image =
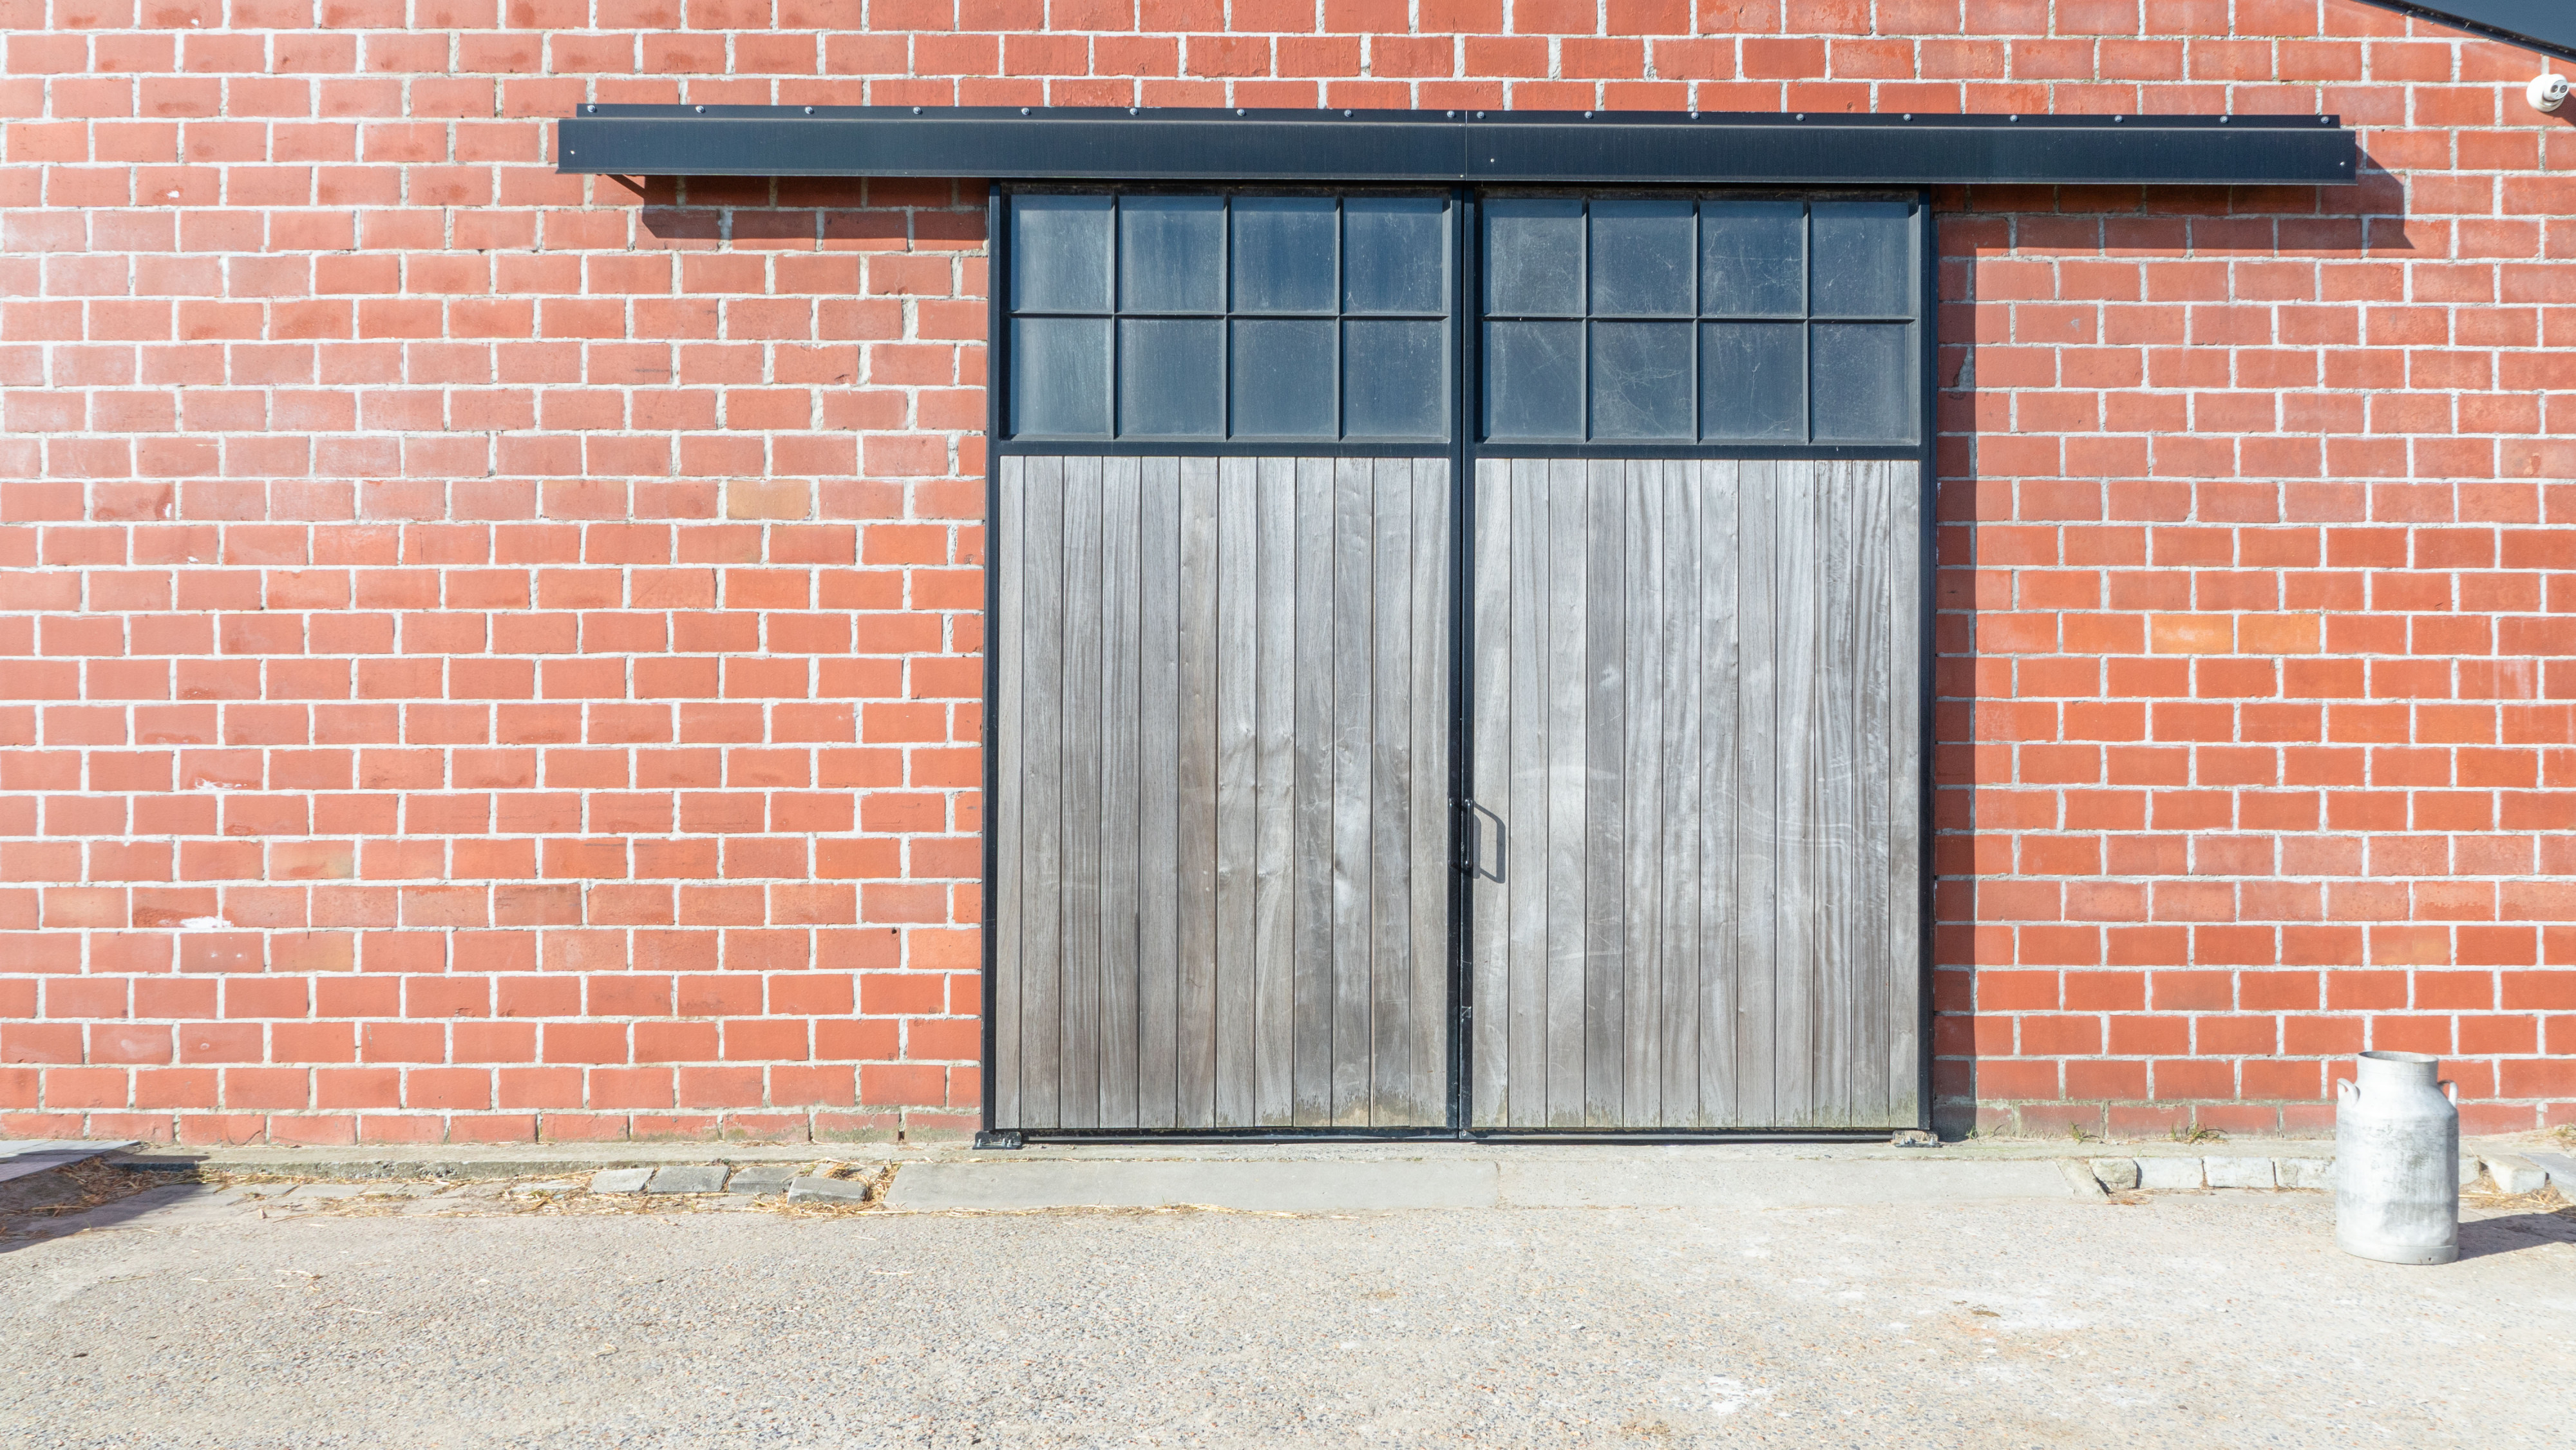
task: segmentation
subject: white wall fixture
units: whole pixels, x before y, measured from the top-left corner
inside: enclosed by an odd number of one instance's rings
[[[2571,89],[2569,77],[2553,73],[2546,73],[2533,79],[2526,89],[2527,100],[2533,108],[2544,113],[2557,113],[2568,99]]]

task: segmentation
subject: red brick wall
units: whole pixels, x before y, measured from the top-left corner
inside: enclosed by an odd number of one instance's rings
[[[2364,130],[2373,178],[2335,190],[1990,190],[1944,196],[1938,1082],[1953,1124],[2315,1128],[2333,1062],[2368,1045],[2444,1052],[2481,1129],[2576,1117],[2576,533],[2574,136],[2518,99],[2538,61],[2346,0],[2154,1],[2015,0],[1680,4],[1678,0],[774,0],[0,0],[0,656],[0,1132],[279,1140],[916,1131],[969,1125],[976,1100],[981,186],[559,179],[545,122],[583,100],[2087,111],[2338,111]]]

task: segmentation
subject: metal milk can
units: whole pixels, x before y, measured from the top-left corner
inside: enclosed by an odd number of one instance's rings
[[[2437,1082],[2438,1058],[2400,1051],[2361,1053],[2355,1080],[2338,1080],[2336,1175],[2337,1245],[2356,1256],[2398,1264],[2425,1265],[2449,1263],[2458,1258],[2459,1126],[2454,1083]]]

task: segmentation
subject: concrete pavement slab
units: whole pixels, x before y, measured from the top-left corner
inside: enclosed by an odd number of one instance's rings
[[[899,1171],[886,1202],[898,1209],[1034,1209],[1076,1207],[1203,1207],[1296,1212],[1341,1212],[1407,1209],[1491,1207],[1498,1202],[1496,1165],[1490,1161],[1443,1157],[1381,1162],[1093,1161],[954,1162],[908,1165]]]

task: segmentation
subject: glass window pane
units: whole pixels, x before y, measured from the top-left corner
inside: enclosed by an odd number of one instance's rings
[[[1707,323],[1701,327],[1700,387],[1703,437],[1714,440],[1806,441],[1803,324],[1793,322]]]
[[[1344,308],[1352,312],[1402,312],[1443,315],[1448,311],[1448,231],[1445,201],[1438,198],[1349,197],[1344,200]]]
[[[1598,439],[1691,438],[1694,432],[1692,377],[1693,324],[1687,323],[1595,322],[1592,326],[1589,376],[1591,436]]]
[[[1223,434],[1224,384],[1223,321],[1211,320],[1123,320],[1119,321],[1118,430],[1120,436],[1214,436]]]
[[[1335,323],[1328,320],[1246,320],[1233,323],[1230,385],[1232,392],[1232,435],[1238,437],[1335,437]]]
[[[1569,199],[1502,199],[1485,205],[1484,304],[1489,315],[1583,315],[1583,226],[1581,202]]]
[[[1812,314],[1816,316],[1911,317],[1914,311],[1915,259],[1911,203],[1902,201],[1819,202],[1812,205]]]
[[[1636,315],[1689,316],[1694,314],[1693,207],[1688,201],[1601,200],[1593,202],[1590,213],[1590,311],[1593,316]]]
[[[1111,309],[1110,274],[1111,198],[1105,195],[1024,195],[1012,199],[1011,305],[1017,310],[1042,311],[1107,312]]]
[[[1581,380],[1583,324],[1576,322],[1496,322],[1485,327],[1484,390],[1484,430],[1489,439],[1565,439],[1581,437],[1584,407]]]
[[[1126,312],[1221,312],[1224,308],[1224,199],[1212,196],[1129,196],[1121,198],[1119,233],[1120,310]]]
[[[1813,436],[1817,442],[1900,443],[1915,440],[1916,387],[1914,330],[1911,324],[1819,324],[1812,326]]]
[[[1802,316],[1805,308],[1804,264],[1806,227],[1803,203],[1793,201],[1711,201],[1702,203],[1700,222],[1701,312],[1710,316]]]
[[[1025,436],[1107,436],[1109,432],[1109,321],[1104,318],[1022,318],[1011,322],[1010,432]]]
[[[1449,393],[1446,324],[1432,321],[1352,321],[1344,322],[1343,435],[1352,438],[1437,438],[1446,436],[1446,401]]]
[[[1335,306],[1335,203],[1330,197],[1237,197],[1233,204],[1233,308],[1242,312],[1332,312]]]

